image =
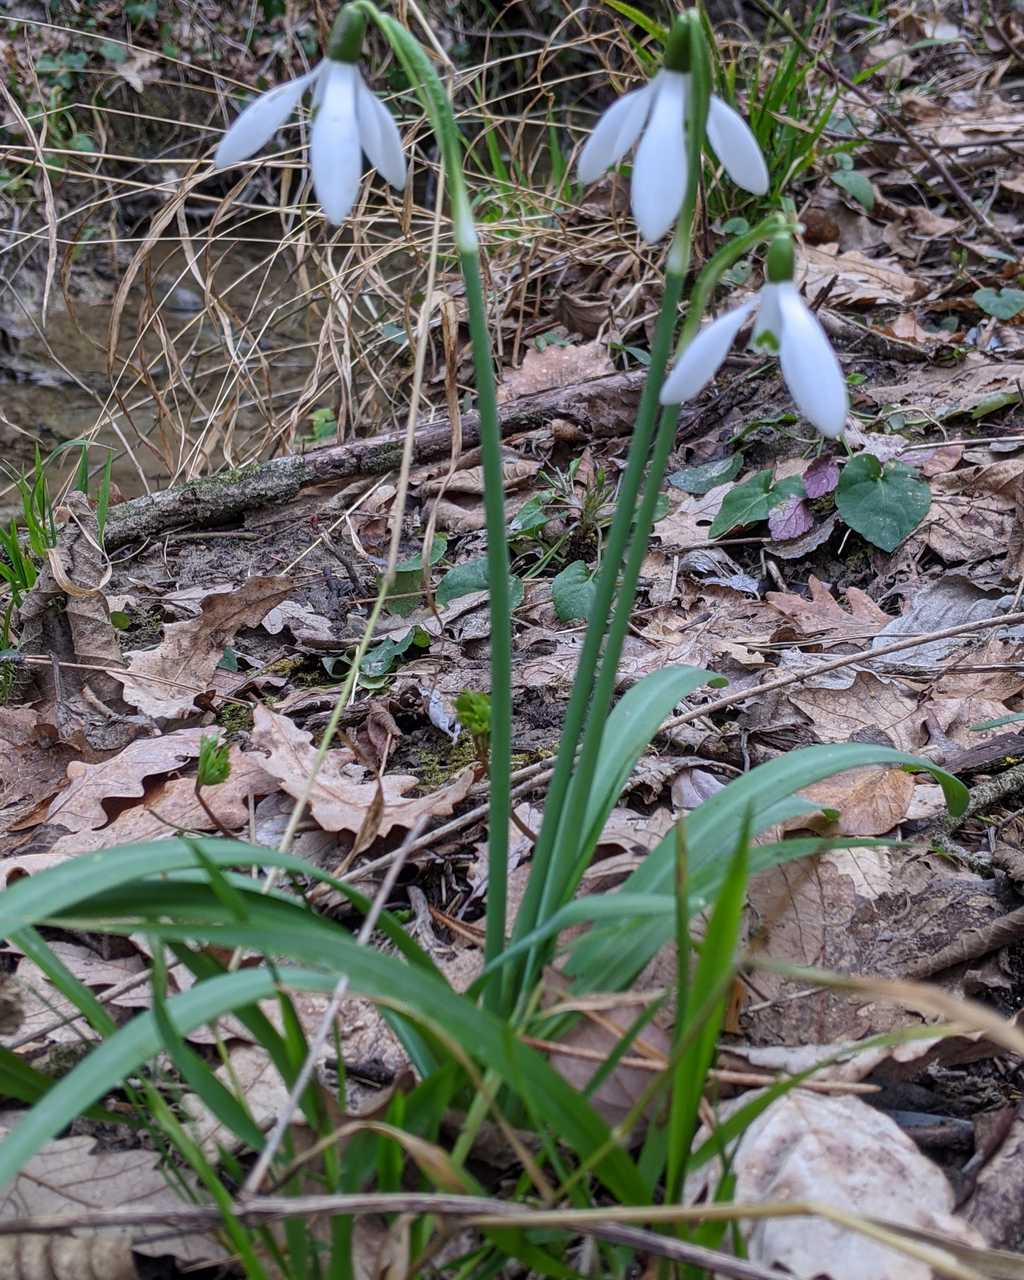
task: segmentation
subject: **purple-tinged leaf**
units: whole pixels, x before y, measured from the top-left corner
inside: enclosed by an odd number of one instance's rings
[[[828,456],[822,456],[813,461],[804,473],[803,477],[806,496],[812,500],[821,497],[835,490],[839,479],[840,472],[838,464],[835,458]]]
[[[773,556],[787,560],[800,558],[821,546],[831,537],[838,520],[837,513],[832,512],[827,518],[801,537],[789,541],[772,543],[771,549]]]
[[[792,495],[770,511],[767,518],[768,527],[771,538],[775,541],[795,539],[806,533],[813,527],[814,519],[804,499],[796,495]]]

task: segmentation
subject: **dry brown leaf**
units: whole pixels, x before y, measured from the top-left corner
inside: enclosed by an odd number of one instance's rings
[[[293,600],[285,599],[266,613],[261,622],[261,627],[271,635],[278,635],[286,626],[298,643],[307,640],[330,640],[337,635],[337,626],[324,617],[313,611],[310,607]]]
[[[902,97],[902,108],[913,117],[915,133],[921,140],[946,148],[956,148],[961,157],[971,156],[970,142],[981,146],[988,136],[1003,136],[1024,130],[1024,114],[1019,105],[993,94],[979,95],[968,108],[952,109],[948,103],[917,94]]]
[[[357,763],[351,750],[330,750],[317,776],[309,799],[313,817],[324,830],[357,833],[363,828],[377,795],[378,785],[375,780],[362,781],[366,771]],[[254,715],[253,746],[269,754],[263,766],[289,794],[297,798],[304,793],[316,753],[309,733],[301,730],[288,718],[257,704]],[[448,785],[426,796],[408,797],[404,794],[419,784],[415,777],[406,775],[383,776],[379,782],[384,796],[377,835],[385,836],[395,827],[410,829],[422,816],[448,816],[469,791],[474,779],[474,771],[466,768]]]
[[[803,635],[822,634],[832,637],[867,638],[874,635],[892,619],[863,592],[853,587],[846,589],[847,609],[839,605],[829,588],[812,574],[808,581],[810,600],[805,599],[797,594],[770,592],[765,595],[766,603],[790,619]]]
[[[459,469],[447,482],[444,476],[427,481],[422,487],[422,493],[433,494],[440,492],[442,488],[449,497],[453,495],[482,496],[485,485],[482,465]],[[513,456],[504,458],[502,464],[502,475],[506,492],[520,488],[529,483],[541,468],[541,463]]]
[[[907,274],[895,259],[871,259],[856,249],[840,254],[837,245],[817,246],[804,246],[802,257],[805,268],[803,291],[810,298],[836,278],[828,296],[830,305],[842,304],[867,306],[882,303],[907,303],[922,297],[928,288],[923,282]]]
[[[749,888],[750,951],[783,962],[849,974],[900,976],[958,936],[984,929],[1006,914],[996,883],[954,872],[922,851],[911,857],[903,850],[874,846],[854,849],[832,849],[816,857],[775,867],[754,877]],[[858,1039],[922,1023],[922,1014],[910,997],[900,1004],[822,988],[809,993],[801,980],[762,970],[756,979],[763,1001],[743,1015],[747,1039],[755,1043],[793,1045]],[[951,970],[943,976],[942,985],[954,995],[964,995],[962,970]]]
[[[91,759],[122,747],[152,727],[146,718],[131,714],[115,674],[124,664],[103,589],[110,576],[110,562],[100,546],[96,517],[83,493],[68,494],[61,509],[67,517],[32,589],[27,593],[18,614],[21,625],[21,648],[25,653],[47,655],[53,659],[53,667],[33,667],[33,680],[41,696],[41,720],[52,727],[59,742],[71,745]]]
[[[789,701],[810,718],[815,735],[820,742],[843,742],[860,739],[885,741],[900,750],[913,752],[926,742],[924,727],[926,711],[917,697],[903,691],[895,681],[880,679],[870,672],[857,671],[850,683],[836,679],[835,687],[798,687],[788,693]]]
[[[940,336],[925,329],[912,312],[903,312],[895,317],[888,323],[881,328],[881,332],[897,338],[903,341],[908,341],[920,346],[931,346],[940,340]]]
[[[38,1037],[58,1019],[67,1019],[66,1025],[47,1031],[47,1040],[60,1044],[81,1044],[83,1032],[79,1007],[63,995],[31,960],[22,959],[16,972],[16,982],[22,995],[24,1014],[18,1036],[32,1035]],[[104,960],[89,949],[75,944],[54,942],[51,946],[61,960],[84,985],[97,990],[114,986],[143,972],[147,967],[141,957],[133,955],[114,960]],[[140,987],[144,1007],[151,1006],[151,997],[145,985]]]
[[[888,1116],[854,1097],[827,1096],[796,1090],[774,1102],[746,1128],[733,1153],[730,1168],[735,1176],[734,1199],[744,1203],[819,1201],[851,1216],[880,1218],[899,1225],[942,1233],[967,1245],[984,1246],[980,1236],[952,1213],[954,1194],[950,1183]],[[933,1280],[930,1266],[823,1218],[767,1217],[743,1225],[749,1260],[805,1280]],[[687,1200],[706,1194],[714,1185],[704,1173],[687,1185]]]
[[[98,1235],[73,1234],[69,1232],[59,1236],[17,1235],[0,1238],[0,1275],[6,1280],[137,1280],[138,1275],[129,1238],[123,1233]]]
[[[840,816],[833,825],[822,815],[805,815],[784,823],[784,830],[814,830],[823,833],[836,831],[840,834],[855,836],[879,836],[889,833],[906,818],[915,790],[914,777],[900,769],[868,767],[863,769],[849,770],[803,789],[800,793],[806,800],[825,809],[836,809]]]
[[[906,378],[897,383],[881,383],[869,379],[858,391],[868,397],[879,409],[894,408],[910,420],[931,424],[969,413],[988,398],[1005,393],[1017,394],[1024,381],[1024,363],[1017,361],[999,362],[978,353],[971,353],[960,363],[952,367],[924,365],[907,366]]]
[[[688,495],[673,489],[668,492],[669,510],[653,527],[653,537],[660,542],[664,550],[682,549],[708,541],[710,527],[722,504],[724,497],[735,486],[730,483],[716,486],[703,495]]]
[[[52,849],[42,853],[23,855],[14,854],[0,859],[0,890],[5,889],[19,879],[55,865],[64,860],[62,855],[54,854]]]
[[[118,677],[124,686],[124,698],[130,703],[151,716],[172,719],[184,716],[190,712],[196,694],[190,690],[204,691],[222,657],[226,646],[240,628],[258,625],[263,618],[294,591],[294,581],[288,577],[257,577],[247,580],[231,591],[210,594],[203,600],[199,618],[167,625],[161,644],[157,648],[129,653],[129,673]],[[147,676],[181,685],[158,683]]]
[[[503,403],[549,389],[569,386],[602,377],[616,372],[605,345],[596,339],[589,342],[564,346],[549,344],[542,350],[532,347],[527,349],[522,366],[518,369],[507,372],[498,389],[498,402]]]
[[[0,706],[0,759],[17,766],[0,769],[0,832],[10,829],[9,824],[24,816],[27,808],[50,796],[66,783],[66,766],[73,757],[70,747],[48,743],[45,733],[40,730],[38,714],[34,708]]]
[[[194,776],[160,780],[145,787],[141,803],[118,814],[114,821],[100,830],[72,832],[57,839],[49,852],[61,858],[138,841],[168,838],[180,831],[212,832],[218,828],[196,797]],[[229,752],[231,771],[225,783],[204,788],[203,797],[224,828],[232,831],[244,827],[248,820],[250,802],[278,791],[278,782],[262,769],[262,756],[243,752],[234,744]]]
[[[631,1005],[604,1011],[597,1015],[581,1017],[560,1041],[565,1051],[551,1053],[550,1064],[573,1088],[583,1091],[636,1019],[639,1009]],[[590,1102],[609,1125],[617,1125],[627,1117],[644,1089],[650,1086],[653,1076],[648,1066],[619,1064],[589,1097]],[[647,1062],[656,1070],[665,1068],[671,1051],[671,1041],[667,1034],[655,1024],[648,1024],[633,1043],[626,1057]]]
[[[23,1165],[15,1181],[6,1188],[0,1200],[0,1222],[27,1217],[105,1209],[128,1204],[158,1213],[165,1211],[171,1214],[182,1206],[182,1199],[171,1187],[163,1167],[163,1154],[149,1150],[103,1150],[92,1136],[74,1136],[51,1141]],[[187,1233],[162,1236],[158,1242],[132,1241],[135,1251],[154,1256],[170,1254],[180,1261],[212,1263],[226,1258],[226,1253],[217,1242],[194,1228]],[[17,1119],[8,1112],[3,1118],[8,1126]],[[140,1238],[149,1231],[139,1231]]]
[[[103,827],[110,819],[102,804],[107,800],[138,797],[145,793],[144,780],[155,775],[173,772],[199,755],[200,742],[205,730],[199,727],[177,731],[157,738],[138,739],[113,758],[95,764],[73,761],[67,767],[68,787],[54,798],[47,810],[47,820],[61,825],[73,833]]]
[[[853,1083],[864,1081],[883,1066],[897,1066],[893,1074],[900,1075],[911,1065],[919,1062],[952,1037],[938,1037],[931,1039],[917,1039],[889,1045],[864,1046],[856,1041],[786,1046],[759,1046],[731,1043],[723,1049],[719,1062],[722,1067],[753,1069],[796,1076],[826,1062],[815,1070],[814,1080]]]

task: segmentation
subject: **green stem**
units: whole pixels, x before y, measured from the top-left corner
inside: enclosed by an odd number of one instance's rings
[[[616,602],[601,663],[594,686],[590,714],[560,832],[560,842],[573,847],[573,859],[564,883],[552,887],[552,897],[542,902],[540,917],[545,919],[545,908],[554,909],[570,898],[586,868],[591,851],[578,845],[589,795],[589,787],[603,739],[603,731],[614,692],[623,644],[629,627],[640,571],[648,550],[649,539],[669,457],[675,442],[679,406],[668,406],[662,411],[649,467],[636,513]],[[708,263],[693,289],[678,349],[683,349],[695,334],[708,301],[723,272],[747,250],[760,241],[778,234],[780,215],[770,215],[757,226],[718,251]],[[684,273],[688,264],[689,238],[678,232],[672,251],[679,269]],[[684,209],[680,230],[688,211]]]
[[[427,113],[439,144],[450,195],[453,228],[466,294],[475,373],[485,491],[484,496],[487,542],[487,568],[491,618],[491,663],[490,808],[488,851],[488,887],[485,938],[485,963],[495,960],[504,949],[507,912],[508,838],[510,806],[511,742],[511,635],[510,578],[504,501],[501,438],[497,407],[495,379],[480,266],[479,247],[463,170],[460,136],[448,95],[424,50],[403,26],[368,0],[359,0],[351,8],[370,17],[387,38]],[[485,1006],[498,1010],[502,988],[493,982],[482,992]]]
[[[508,840],[510,809],[511,739],[511,613],[509,593],[510,573],[503,487],[502,448],[493,368],[478,252],[465,250],[459,254],[468,307],[468,316],[476,378],[484,488],[488,585],[490,597],[491,720],[490,735],[490,804],[488,854],[488,886],[485,937],[485,963],[497,958],[504,949],[507,911]],[[484,1004],[497,1010],[502,990],[496,982],[484,989]]]
[[[658,396],[671,349],[677,308],[681,297],[682,275],[668,277],[652,343],[650,364],[617,497],[613,521],[607,535],[601,567],[596,580],[594,598],[571,693],[562,727],[555,769],[546,794],[541,828],[532,858],[530,878],[517,917],[513,940],[517,940],[534,931],[547,895],[544,890],[549,879],[562,810],[571,781],[575,756],[593,687],[593,680],[640,489],[656,420]],[[527,960],[507,967],[505,983],[513,1001],[523,989],[523,965],[535,968]]]

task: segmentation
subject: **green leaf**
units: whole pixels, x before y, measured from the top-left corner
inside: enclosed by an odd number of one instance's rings
[[[510,536],[515,536],[534,533],[543,528],[550,518],[546,508],[547,504],[555,497],[553,489],[532,496],[509,521],[508,530]]]
[[[448,541],[446,536],[442,534],[437,534],[432,541],[429,559],[429,563],[432,567],[443,557],[447,550]],[[396,563],[396,572],[403,572],[422,571],[423,565],[423,555],[421,551]]]
[[[606,725],[601,748],[590,785],[582,840],[580,846],[581,856],[593,849],[634,767],[664,721],[678,704],[703,684],[722,688],[728,681],[700,668],[684,666],[670,666],[650,673],[630,688],[613,708]]]
[[[836,506],[845,522],[868,541],[886,551],[892,551],[916,526],[927,513],[930,506],[930,490],[926,481],[913,469],[899,462],[889,462],[884,466],[871,454],[860,454],[849,461],[843,469],[836,491]]]
[[[970,726],[970,731],[978,732],[998,728],[1010,723],[1021,722],[1024,718],[1024,712],[1018,712],[986,721]]]
[[[646,1190],[631,1160],[587,1102],[551,1068],[541,1055],[511,1034],[504,1022],[435,979],[393,957],[359,945],[339,927],[328,946],[318,930],[269,931],[224,920],[204,941],[216,937],[218,945],[298,957],[318,969],[247,969],[201,982],[166,1003],[166,1016],[181,1037],[237,1008],[275,997],[279,988],[331,994],[341,973],[348,975],[352,995],[365,995],[444,1036],[456,1038],[462,1047],[528,1096],[540,1117],[584,1158],[605,1150],[593,1172],[622,1202],[641,1202]],[[31,1157],[87,1106],[162,1050],[162,1041],[153,1012],[139,1015],[102,1044],[48,1092],[45,1106],[36,1106],[23,1117],[0,1146],[0,1183],[6,1184]],[[162,925],[151,930],[166,941],[197,936],[197,926]]]
[[[733,480],[737,476],[743,465],[743,455],[739,452],[699,466],[681,469],[668,477],[669,484],[690,494],[703,494],[720,484]]]
[[[430,644],[430,635],[419,627],[412,627],[400,641],[388,637],[364,655],[360,670],[360,675],[375,678],[389,674],[399,658],[406,654],[411,646],[426,647]]]
[[[98,150],[95,140],[89,134],[77,132],[69,139],[68,145],[70,149],[83,153],[92,154]]]
[[[970,417],[976,421],[990,414],[1020,403],[1022,399],[1021,393],[1015,389],[1001,392],[995,392],[983,398],[971,409]]]
[[[401,617],[410,615],[422,603],[423,565],[423,553],[419,552],[398,562],[392,586],[386,601],[386,606],[391,613]],[[433,566],[443,557],[447,549],[447,538],[443,535],[435,535],[430,550],[429,564]],[[378,588],[381,580],[378,576]]]
[[[186,1084],[216,1118],[232,1133],[253,1150],[261,1151],[265,1140],[264,1135],[254,1121],[243,1100],[235,1097],[214,1074],[208,1065],[187,1045],[167,1011],[166,986],[166,969],[162,946],[158,944],[153,953],[153,976],[152,980],[153,1014],[163,1047]]]
[[[463,729],[475,737],[490,734],[491,720],[490,698],[487,694],[470,690],[464,690],[459,693],[454,704],[457,717]]]
[[[104,40],[99,42],[99,46],[98,50],[102,57],[109,62],[116,65],[125,62],[128,57],[128,51],[123,45],[112,41]]]
[[[876,201],[876,195],[874,187],[870,180],[861,172],[851,169],[838,169],[832,173],[831,178],[832,182],[845,191],[869,212],[873,211]]]
[[[641,10],[623,0],[606,0],[608,6],[637,24],[649,35],[661,42],[666,41],[668,33],[667,29],[654,21]]]
[[[942,788],[951,814],[963,813],[969,799],[967,790],[958,779],[922,758],[872,744],[848,743],[797,749],[753,769],[702,803],[687,819],[688,886],[691,899],[696,903],[713,901],[727,869],[720,852],[736,844],[745,813],[751,813],[751,839],[778,822],[814,808],[796,794],[801,789],[846,770],[872,764],[903,765],[929,772]],[[674,833],[670,832],[627,879],[620,893],[665,895],[670,904],[660,925],[652,921],[639,930],[627,914],[616,924],[593,929],[573,944],[566,970],[592,990],[623,990],[662,945],[673,937],[672,895],[675,866]],[[751,850],[751,873],[785,860],[788,841],[769,851],[755,844]],[[812,851],[803,843],[801,853]]]
[[[973,300],[983,312],[1000,320],[1009,321],[1024,311],[1024,290],[1010,287],[1004,287],[999,289],[981,288],[973,293]]]
[[[797,476],[786,477],[774,485],[770,469],[756,473],[743,483],[736,486],[726,494],[720,509],[709,530],[709,536],[713,539],[738,526],[753,524],[765,520],[770,510],[790,496],[803,494],[802,480]]]
[[[719,1033],[725,1016],[736,949],[741,930],[749,870],[749,828],[742,829],[702,940],[697,968],[681,1007],[680,1024],[676,1029],[675,1043],[686,1045],[673,1070],[673,1086],[669,1122],[667,1186],[672,1197],[680,1195],[689,1152],[698,1123],[698,1112],[708,1073],[716,1053]],[[684,928],[676,946],[689,948],[689,933]]]
[[[596,587],[592,576],[583,561],[573,561],[552,580],[552,594],[555,611],[560,621],[567,622],[574,620],[589,620]]]
[[[487,566],[487,561],[485,557],[458,565],[447,572],[438,585],[434,596],[439,607],[443,607],[452,601],[469,594],[489,589]],[[510,608],[515,608],[523,602],[524,590],[522,582],[514,576],[509,577]]]

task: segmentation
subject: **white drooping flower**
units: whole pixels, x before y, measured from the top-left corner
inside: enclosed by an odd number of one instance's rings
[[[658,240],[674,225],[683,203],[687,179],[687,147],[685,125],[691,82],[691,75],[663,67],[647,85],[624,95],[602,115],[581,153],[577,172],[582,183],[591,183],[620,161],[639,138],[631,184],[631,205],[640,233],[648,243]],[[707,140],[733,182],[756,195],[765,194],[769,187],[768,170],[756,138],[742,117],[722,100],[711,95],[707,121]]]
[[[387,181],[400,192],[405,187],[407,172],[399,131],[390,113],[367,87],[356,63],[327,57],[310,72],[262,94],[242,111],[220,142],[213,161],[221,168],[242,162],[266,144],[291,115],[308,87],[313,89],[313,112],[309,156],[314,191],[330,224],[341,224],[355,203],[361,178],[363,153]]]
[[[806,305],[792,279],[773,280],[770,276],[757,298],[723,314],[702,329],[687,346],[663,383],[660,399],[664,405],[678,404],[692,399],[713,379],[745,322],[756,309],[757,318],[751,338],[752,347],[779,355],[783,378],[800,413],[824,436],[835,439],[842,434],[848,411],[848,393],[842,369],[821,324]]]

